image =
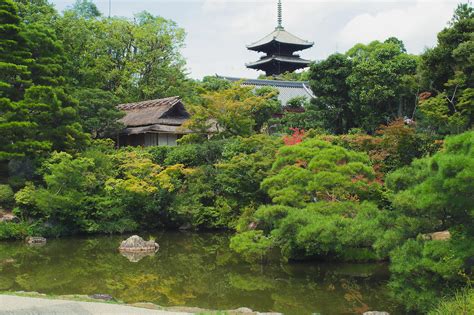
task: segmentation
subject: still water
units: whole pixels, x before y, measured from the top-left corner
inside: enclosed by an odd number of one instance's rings
[[[21,242],[0,242],[0,291],[32,291],[56,295],[105,293],[125,302],[151,302],[164,306],[193,306],[210,309],[234,309],[240,307],[248,307],[254,310],[282,312],[286,314],[360,314],[369,310],[384,310],[396,315],[395,306],[388,300],[386,286],[388,275],[387,266],[380,264],[289,263],[273,256],[267,265],[253,265],[243,262],[228,249],[229,234],[219,234],[172,232],[161,232],[144,235],[154,237],[160,245],[160,250],[152,256],[140,257],[124,257],[116,249],[125,236],[103,236],[49,240],[43,247],[31,247]]]

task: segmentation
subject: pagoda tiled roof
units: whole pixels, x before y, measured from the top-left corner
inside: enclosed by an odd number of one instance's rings
[[[274,31],[258,41],[247,46],[248,50],[261,51],[265,49],[264,47],[273,42],[290,45],[295,47],[295,51],[304,49],[312,47],[314,44],[314,42],[310,42],[302,39],[288,32],[282,27],[277,27]]]

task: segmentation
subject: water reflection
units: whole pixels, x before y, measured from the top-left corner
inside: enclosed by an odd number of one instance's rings
[[[108,294],[126,302],[151,302],[166,306],[194,306],[213,309],[232,309],[244,306],[260,311],[276,311],[288,314],[358,314],[374,309],[394,312],[392,304],[388,302],[384,285],[387,279],[386,266],[379,264],[336,264],[306,263],[290,264],[280,261],[278,257],[273,257],[268,265],[250,265],[239,260],[228,248],[228,236],[224,234],[198,234],[173,232],[152,235],[160,245],[160,249],[155,255],[143,257],[124,257],[116,249],[124,237],[73,238],[49,241],[43,248],[29,247],[20,242],[0,243],[0,290],[31,291],[53,294],[83,294],[90,295],[98,293]],[[147,239],[150,235],[141,235]]]

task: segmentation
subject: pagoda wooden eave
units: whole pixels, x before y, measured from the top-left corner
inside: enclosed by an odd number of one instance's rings
[[[255,69],[259,69],[261,67],[260,66],[273,63],[292,64],[297,64],[301,66],[302,67],[308,67],[311,62],[310,60],[306,60],[299,57],[293,56],[279,56],[273,55],[275,56],[265,57],[255,62],[250,63],[246,64],[246,67]]]

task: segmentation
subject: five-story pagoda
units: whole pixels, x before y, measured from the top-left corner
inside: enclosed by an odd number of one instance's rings
[[[278,75],[287,72],[291,72],[303,68],[308,67],[311,61],[303,59],[298,55],[294,54],[294,52],[310,48],[315,44],[313,43],[299,38],[286,31],[282,25],[282,13],[281,0],[278,0],[278,24],[274,31],[260,40],[247,46],[247,49],[265,53],[258,61],[246,64],[247,68],[265,71],[267,76]]]

